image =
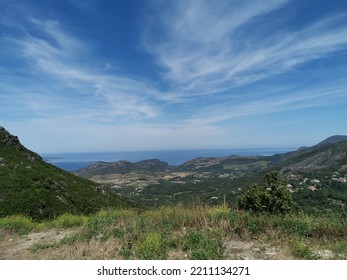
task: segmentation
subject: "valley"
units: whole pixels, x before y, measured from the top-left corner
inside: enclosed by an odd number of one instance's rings
[[[223,157],[203,157],[190,160],[180,165],[172,166],[156,159],[152,159],[133,163],[126,161],[120,161],[111,163],[97,162],[76,172],[75,174],[103,185],[116,193],[138,201],[149,206],[182,203],[189,203],[193,200],[198,199],[213,205],[220,203],[227,200],[231,207],[236,207],[239,196],[252,185],[262,183],[264,174],[272,170],[277,170],[286,186],[293,194],[298,203],[307,211],[311,212],[330,211],[346,211],[347,199],[347,142],[343,136],[331,137],[312,147],[305,147],[298,150],[282,154],[277,154],[270,156],[242,156],[234,155]]]

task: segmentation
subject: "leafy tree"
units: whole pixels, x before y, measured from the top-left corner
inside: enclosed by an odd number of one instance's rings
[[[292,196],[289,190],[285,187],[283,182],[279,179],[278,175],[279,174],[275,171],[265,174],[265,180],[268,186],[253,185],[244,195],[239,198],[238,204],[239,208],[257,213],[285,214],[287,213],[296,212],[298,209],[298,205],[293,201]]]

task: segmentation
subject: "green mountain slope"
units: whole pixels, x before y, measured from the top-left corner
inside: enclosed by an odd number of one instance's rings
[[[316,145],[317,146],[321,146],[329,144],[333,144],[345,141],[347,141],[347,136],[343,135],[335,135],[330,137],[329,137]]]
[[[274,162],[273,167],[276,167],[278,169],[284,169],[298,171],[308,171],[329,170],[338,171],[346,168],[347,164],[347,141],[343,141],[339,142],[322,144],[318,144],[312,147],[307,148],[298,150],[299,151],[283,154],[279,159],[272,161]]]
[[[78,214],[81,213],[91,213],[108,206],[123,207],[132,205],[128,199],[112,194],[95,183],[76,176],[47,163],[38,155],[22,146],[17,137],[13,136],[0,126],[0,216],[16,214],[24,214],[38,220],[42,219],[51,218],[66,212]]]

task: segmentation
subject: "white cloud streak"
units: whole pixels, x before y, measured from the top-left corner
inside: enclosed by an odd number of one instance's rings
[[[258,25],[260,17],[285,7],[289,0],[273,0],[241,2],[237,1],[220,1],[218,6],[209,1],[200,1],[172,1],[167,11],[161,6],[154,24],[160,26],[161,36],[150,34],[159,30],[148,28],[143,38],[146,48],[166,70],[163,74],[171,84],[169,91],[162,92],[148,82],[119,75],[104,74],[102,69],[93,68],[83,61],[90,51],[85,43],[70,35],[62,29],[58,21],[29,18],[28,23],[41,32],[41,36],[35,36],[26,31],[26,37],[19,39],[8,39],[36,72],[47,76],[85,96],[86,111],[82,114],[78,109],[79,117],[110,121],[124,117],[132,119],[153,118],[160,115],[160,104],[175,102],[180,103],[192,102],[199,97],[207,97],[219,94],[235,96],[242,94],[240,88],[285,72],[314,59],[321,58],[346,46],[347,42],[347,27],[338,24],[343,15],[324,18],[288,35],[287,32],[272,30],[272,34],[260,38],[259,33],[254,33],[250,30]],[[263,103],[255,101],[264,97],[253,94],[255,100],[242,102],[253,105]],[[239,32],[244,32],[243,41],[239,41]],[[253,114],[264,112],[266,110],[254,110]],[[296,99],[289,94],[285,100]],[[245,48],[245,41],[249,42],[250,46]],[[266,31],[259,29],[260,34]]]
[[[89,115],[90,119],[94,118],[100,121],[114,121],[115,119],[124,117],[132,119],[143,118],[151,118],[157,115],[157,109],[150,104],[149,100],[152,96],[157,95],[157,90],[146,83],[119,75],[104,74],[101,70],[86,66],[89,65],[81,60],[87,56],[89,50],[83,42],[63,31],[57,21],[41,21],[37,19],[31,19],[30,22],[41,31],[42,37],[30,35],[28,32],[25,37],[20,39],[6,39],[30,65],[32,71],[39,75],[44,75],[52,79],[68,88],[73,89],[86,97],[80,99],[81,104],[86,100],[90,102],[86,109],[85,117]],[[63,93],[68,101],[71,97],[67,93]],[[45,83],[40,86],[44,87]],[[69,114],[73,114],[71,110]]]
[[[23,80],[17,86],[15,78],[0,82],[3,91],[0,95],[10,95],[0,105],[0,110],[11,115],[15,114],[11,108],[15,105],[23,111],[22,116],[28,116],[27,111],[32,111],[31,120],[27,120],[27,135],[33,134],[30,125],[37,127],[37,138],[43,137],[39,132],[52,130],[42,150],[53,150],[53,141],[63,142],[64,135],[69,134],[75,140],[65,144],[61,149],[73,150],[81,139],[92,139],[96,134],[103,138],[97,143],[106,150],[116,146],[120,149],[141,149],[139,140],[144,143],[142,149],[163,149],[191,147],[206,147],[229,141],[220,137],[230,134],[231,125],[223,126],[223,122],[230,121],[236,123],[239,118],[323,106],[336,103],[338,98],[346,100],[347,84],[345,80],[332,84],[319,84],[298,90],[285,84],[275,87],[272,82],[265,94],[251,85],[270,80],[277,75],[286,73],[316,59],[323,58],[345,48],[347,44],[346,14],[325,17],[292,30],[278,29],[262,23],[262,19],[271,13],[282,12],[291,0],[235,1],[231,0],[214,2],[206,0],[178,1],[164,1],[154,10],[155,15],[148,21],[142,36],[143,46],[154,58],[156,68],[163,78],[159,83],[167,84],[167,90],[162,91],[155,87],[155,81],[147,81],[139,77],[131,77],[120,73],[110,74],[104,61],[99,68],[94,67],[94,61],[87,62],[88,56],[93,57],[93,50],[84,42],[66,31],[60,22],[27,17],[25,25],[11,24],[11,28],[21,29],[21,36],[1,40],[30,66],[27,80]],[[92,145],[90,140],[79,148],[85,150]],[[156,6],[159,1],[152,1]],[[170,106],[170,112],[165,111]]]
[[[218,123],[229,120],[236,120],[245,117],[276,113],[281,112],[285,112],[333,105],[338,100],[347,102],[347,91],[346,80],[343,83],[321,89],[317,86],[309,89],[297,90],[291,90],[289,95],[285,90],[279,91],[277,95],[260,100],[261,99],[235,104],[231,104],[230,102],[226,102],[223,104],[213,104],[204,108],[203,113],[199,113],[191,117],[186,126],[203,125],[215,125]],[[215,112],[212,115],[211,112]]]
[[[212,95],[227,91],[278,75],[315,59],[320,58],[346,47],[347,43],[347,31],[346,24],[338,26],[341,19],[346,19],[346,15],[333,16],[322,19],[289,34],[280,29],[276,29],[275,20],[273,27],[265,26],[266,30],[260,28],[262,16],[285,7],[291,1],[283,0],[245,1],[218,1],[218,6],[212,1],[203,0],[199,1],[176,1],[167,6],[171,9],[165,11],[165,7],[161,6],[164,10],[153,22],[150,29],[144,33],[144,46],[156,59],[158,64],[165,69],[164,77],[175,87],[180,87],[180,92],[172,93],[181,98]],[[152,34],[158,31],[158,25],[160,31],[166,35],[159,39]]]

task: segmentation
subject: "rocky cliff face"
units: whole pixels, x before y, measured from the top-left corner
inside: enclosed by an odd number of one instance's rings
[[[0,143],[2,143],[2,145],[8,146],[14,148],[27,154],[29,160],[33,162],[36,160],[42,160],[42,158],[37,154],[27,149],[22,145],[17,136],[15,136],[9,133],[4,127],[0,126]]]
[[[17,136],[14,136],[9,133],[4,127],[0,126],[0,142],[1,142],[9,146],[12,146],[23,150],[24,148],[21,144]]]

